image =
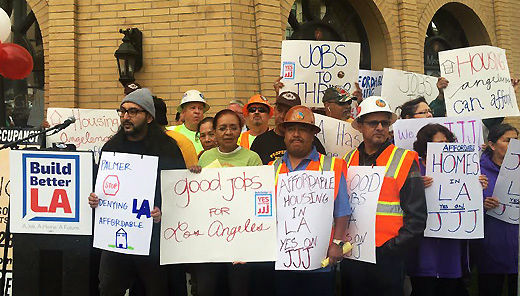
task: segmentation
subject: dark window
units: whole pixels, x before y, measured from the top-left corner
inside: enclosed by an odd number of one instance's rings
[[[360,69],[371,69],[370,50],[367,34],[361,21],[360,17],[352,6],[347,1],[319,0],[296,0],[291,10],[288,20],[288,25],[286,31],[286,39],[291,40],[316,40],[339,41],[344,41],[361,43]]]
[[[425,74],[440,77],[440,72],[438,56],[438,52],[446,50],[460,48],[469,46],[469,44],[464,31],[459,22],[453,15],[453,14],[444,8],[440,8],[434,16],[428,27],[424,47],[424,64]]]
[[[2,0],[0,5],[7,13],[11,17],[12,23],[12,34],[6,42],[11,42],[22,46],[27,49],[32,56],[34,62],[33,71],[27,78],[20,80],[12,80],[0,77],[0,126],[12,125],[17,126],[28,126],[29,115],[31,119],[30,125],[39,126],[43,118],[44,63],[43,46],[42,37],[39,25],[34,14],[31,9],[27,4],[25,0]]]

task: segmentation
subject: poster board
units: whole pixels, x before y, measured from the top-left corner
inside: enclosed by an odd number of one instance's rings
[[[498,176],[494,187],[493,196],[499,199],[499,206],[498,208],[486,211],[486,214],[508,223],[515,224],[519,224],[520,206],[519,207],[520,191],[520,141],[516,139],[511,139]]]
[[[441,75],[449,81],[449,85],[444,91],[447,116],[462,116],[481,117],[482,119],[520,115],[515,93],[512,84],[505,50],[497,47],[482,45],[439,52],[439,60]]]
[[[100,249],[126,254],[141,255],[149,255],[153,223],[151,212],[154,208],[154,202],[157,177],[158,157],[125,153],[103,152],[101,156],[96,182],[95,191],[99,198],[99,204],[95,211],[94,236],[93,246]]]
[[[272,166],[253,166],[247,167],[204,168],[200,174],[195,174],[185,170],[169,170],[161,172],[161,183],[163,219],[161,225],[161,264],[241,261],[245,262],[272,261],[276,260],[276,210],[274,200],[274,172]]]
[[[439,124],[443,125],[453,133],[457,139],[457,143],[474,144],[481,150],[481,145],[484,144],[482,122],[479,118],[471,117],[436,117],[434,118],[425,118],[403,119],[399,119],[392,125],[394,133],[394,142],[396,146],[405,149],[414,150],[413,145],[417,138],[417,134],[419,130],[428,124]]]
[[[275,266],[275,270],[313,270],[321,268],[321,261],[326,258],[332,229],[333,217],[335,176],[333,171],[295,171],[288,174],[279,174],[278,177],[276,198],[277,202],[277,220],[278,224],[277,235],[277,246],[278,254]]]
[[[281,64],[281,70],[282,82],[285,86],[280,91],[293,91],[299,95],[303,105],[310,107],[323,107],[322,101],[323,95],[326,89],[332,86],[341,86],[349,92],[354,90],[354,83],[359,80],[360,43],[324,41],[292,40],[282,41]]]
[[[93,161],[91,152],[34,151],[26,150],[11,150],[10,155],[10,187],[11,191],[10,200],[10,231],[14,233],[92,235],[92,223],[91,211],[87,198],[92,190],[92,171]]]
[[[381,96],[382,87],[383,79],[383,71],[364,70],[360,69],[359,72],[359,77],[358,82],[360,87],[362,91],[362,98],[366,98],[370,96]]]
[[[476,239],[484,237],[483,208],[483,196],[482,187],[478,179],[480,175],[480,154],[476,145],[472,144],[444,143],[428,143],[426,165],[426,175],[433,178],[433,184],[425,190],[428,216],[424,237],[430,237],[460,239]]]
[[[384,68],[383,73],[383,79],[381,95],[383,97],[388,101],[393,111],[398,107],[408,101],[415,99],[420,96],[423,96],[429,104],[432,101],[438,96],[439,92],[436,85],[438,78],[421,74],[388,68]]]
[[[372,263],[376,263],[375,226],[377,207],[379,197],[385,173],[385,167],[377,166],[373,167],[369,166],[349,166],[347,176],[347,188],[349,196],[349,201],[352,211],[347,226],[347,236],[346,241],[351,243],[353,247],[351,251],[346,254],[345,258]]]
[[[9,209],[10,183],[10,173],[9,169],[10,165],[9,161],[9,157],[10,149],[0,150],[0,245],[2,252],[2,258],[3,256],[3,248],[5,244],[6,238],[6,226],[8,217]],[[13,252],[13,236],[11,233],[8,247],[7,262],[6,270],[8,279],[6,283],[11,282],[10,287],[5,287],[7,293],[4,295],[11,295],[12,278]],[[0,270],[1,273],[1,267]]]
[[[320,141],[324,147],[327,154],[329,156],[342,158],[345,154],[358,147],[363,140],[363,137],[361,133],[352,127],[351,123],[315,113],[315,123],[321,130],[316,136]]]
[[[74,144],[79,151],[93,151],[96,163],[98,162],[101,148],[118,130],[120,125],[120,118],[117,113],[116,109],[109,110],[105,109],[88,109],[66,108],[48,108],[47,113],[47,120],[51,127],[63,123],[66,119],[72,116],[77,120],[66,128],[56,134],[47,137],[47,147],[52,147],[52,143],[61,143]]]

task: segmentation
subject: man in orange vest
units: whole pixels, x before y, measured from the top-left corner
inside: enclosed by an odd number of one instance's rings
[[[389,136],[389,128],[396,120],[397,116],[391,110],[388,104],[383,98],[374,96],[365,99],[360,105],[360,113],[351,125],[363,134],[363,141],[358,148],[346,154],[344,158],[349,166],[385,166],[386,170],[384,179],[378,201],[375,224],[376,264],[367,263],[353,260],[345,260],[341,263],[343,295],[404,295],[403,287],[405,271],[404,266],[405,254],[409,249],[414,247],[423,235],[427,217],[424,187],[418,164],[418,156],[416,152],[398,148],[391,143]]]
[[[273,116],[274,111],[268,100],[260,94],[256,94],[250,98],[247,104],[243,108],[243,113],[246,120],[246,123],[249,130],[242,133],[239,138],[237,144],[247,149],[250,149],[251,145],[256,137],[257,136],[266,132],[269,128],[268,123],[269,119]]]
[[[277,158],[273,163],[276,174],[275,180],[278,180],[278,174],[304,170],[311,171],[334,171],[334,227],[327,255],[333,264],[342,259],[342,248],[346,234],[347,220],[351,212],[348,200],[346,182],[346,164],[342,159],[330,157],[317,152],[313,144],[315,135],[321,130],[315,123],[314,115],[310,109],[304,106],[295,106],[287,111],[284,122],[279,125],[284,132],[284,140],[287,150],[281,158]],[[310,271],[275,271],[275,295],[334,295],[334,273],[331,267]],[[264,295],[273,295],[267,293]]]

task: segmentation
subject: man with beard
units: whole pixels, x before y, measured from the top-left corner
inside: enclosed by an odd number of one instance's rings
[[[310,109],[304,106],[295,106],[288,110],[284,122],[278,126],[284,131],[284,140],[287,150],[282,157],[275,160],[273,166],[277,176],[286,173],[300,171],[334,171],[334,208],[333,212],[334,226],[331,230],[332,238],[327,254],[332,265],[343,258],[342,248],[346,236],[347,218],[352,213],[348,202],[346,178],[346,163],[341,159],[326,156],[317,152],[313,145],[314,137],[321,129],[315,125],[314,115]],[[331,267],[310,271],[275,271],[275,295],[334,295],[334,273]]]
[[[184,93],[180,104],[176,110],[181,113],[181,115],[184,119],[184,123],[180,125],[166,128],[169,130],[173,130],[182,134],[192,141],[197,154],[201,152],[203,149],[202,145],[196,135],[198,123],[204,118],[204,113],[208,111],[210,107],[207,103],[202,93],[197,90],[189,90]]]
[[[295,92],[286,91],[278,95],[276,99],[274,111],[275,128],[264,133],[256,137],[250,149],[259,155],[264,165],[265,165],[279,157],[280,157],[285,153],[286,149],[284,141],[284,135],[279,125],[284,121],[285,116],[290,108],[301,104],[301,99]],[[314,145],[319,153],[326,154],[325,149],[317,137],[314,137],[313,145]]]
[[[155,189],[154,208],[151,212],[154,222],[151,239],[150,252],[149,256],[142,256],[123,254],[102,250],[99,272],[99,288],[101,296],[124,295],[126,290],[130,288],[137,277],[141,280],[145,287],[146,295],[169,295],[167,266],[159,266],[159,245],[161,212],[159,208],[161,201],[160,170],[179,169],[186,168],[181,152],[173,139],[166,135],[162,128],[155,122],[155,108],[151,92],[145,88],[136,90],[128,94],[123,100],[118,111],[121,119],[121,126],[119,130],[102,148],[102,153],[109,152],[116,152],[155,156],[159,156],[157,177]],[[99,198],[94,192],[89,195],[89,203],[92,208],[96,208],[99,203]],[[142,171],[143,175],[151,172]]]
[[[351,125],[363,134],[363,141],[356,149],[346,154],[344,158],[348,167],[355,166],[384,166],[386,170],[377,205],[375,227],[376,264],[352,260],[345,260],[341,263],[342,281],[343,288],[342,295],[403,295],[404,271],[404,260],[406,252],[415,246],[422,237],[426,224],[426,207],[424,185],[419,169],[418,156],[416,152],[398,148],[391,143],[389,136],[389,127],[397,120],[397,115],[392,112],[387,102],[381,97],[372,96],[364,100],[360,105],[360,114]]]
[[[243,111],[244,116],[246,120],[246,124],[249,130],[242,133],[239,138],[238,143],[239,145],[249,150],[256,137],[264,133],[268,130],[268,122],[270,118],[273,114],[273,109],[266,98],[259,94],[256,94],[249,99],[248,103],[244,106]]]

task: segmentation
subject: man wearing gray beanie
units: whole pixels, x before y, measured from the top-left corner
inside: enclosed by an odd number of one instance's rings
[[[146,295],[172,295],[168,290],[168,266],[161,266],[159,262],[159,245],[161,212],[160,207],[162,203],[160,180],[160,170],[185,169],[185,163],[177,143],[167,135],[155,120],[155,109],[151,91],[145,88],[136,90],[128,94],[122,101],[118,110],[121,121],[121,126],[119,130],[101,149],[102,153],[109,152],[116,152],[155,156],[159,157],[155,188],[154,207],[150,214],[154,222],[150,245],[150,252],[148,256],[137,256],[125,254],[120,254],[105,250],[102,251],[99,273],[99,285],[100,295],[124,295],[126,290],[130,288],[137,277],[142,282],[146,291]],[[103,199],[102,192],[92,192],[89,197],[89,203],[92,208],[96,208],[99,204],[99,193]],[[142,171],[141,174],[149,174],[153,172]],[[141,183],[135,186],[143,186]]]

